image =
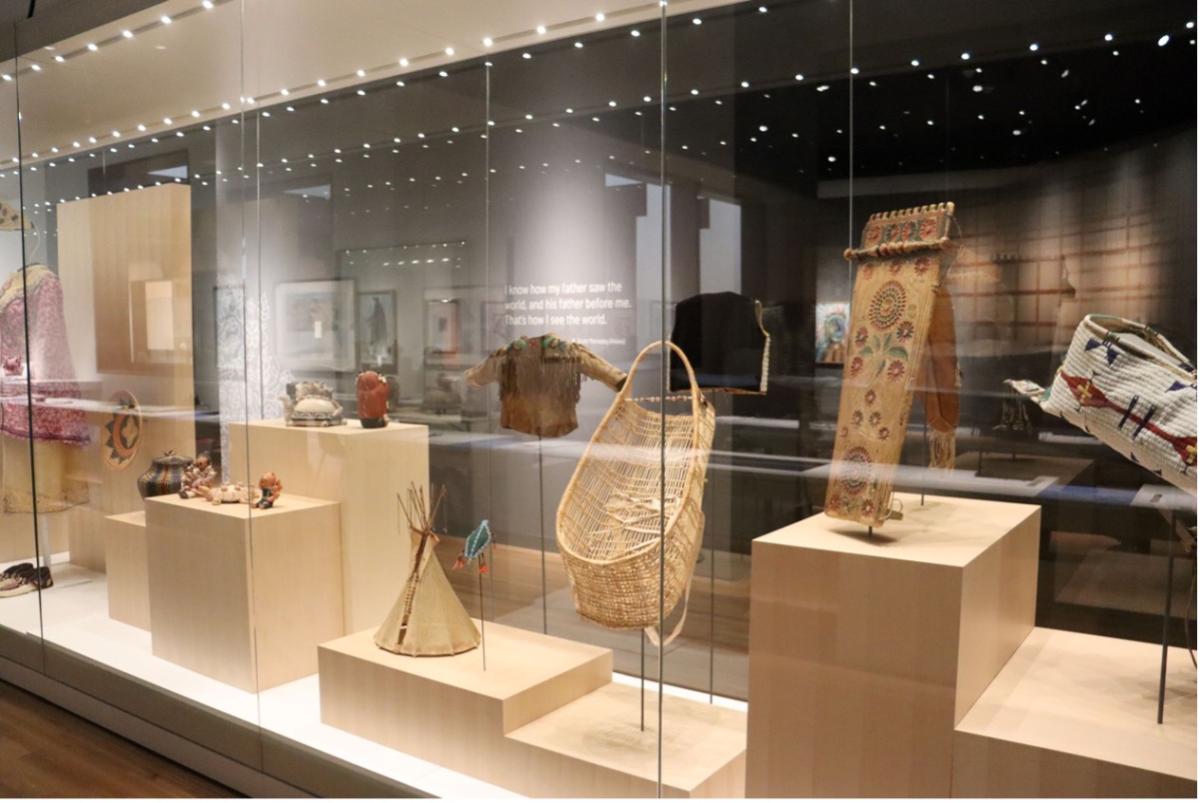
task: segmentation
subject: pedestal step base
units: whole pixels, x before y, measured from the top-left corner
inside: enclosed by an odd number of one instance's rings
[[[373,631],[364,631],[319,646],[321,717],[323,723],[525,795],[564,797],[655,796],[658,782],[658,699],[647,691],[645,729],[641,728],[641,696],[638,688],[612,683],[612,651],[489,622],[485,629],[487,669],[480,649],[454,656],[416,658],[391,654],[374,646]],[[667,695],[663,700],[663,793],[673,796],[740,796],[744,790],[746,726],[744,713]]]
[[[968,797],[1195,797],[1197,764],[1195,671],[1185,650],[1170,650],[1164,723],[1156,723],[1157,694],[1161,649],[1158,645],[1036,627],[959,724],[955,731],[953,795]]]

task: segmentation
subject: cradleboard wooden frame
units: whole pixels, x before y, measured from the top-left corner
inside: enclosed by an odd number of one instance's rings
[[[941,285],[942,277],[954,258],[955,246],[950,235],[955,205],[946,203],[871,215],[864,230],[861,249],[847,249],[845,257],[859,265],[854,288],[835,445],[825,511],[830,516],[877,527],[893,516],[892,497],[895,472],[905,438],[914,390],[920,388],[925,397],[931,466],[948,468],[954,465],[954,433],[959,417],[953,310],[949,295]]]

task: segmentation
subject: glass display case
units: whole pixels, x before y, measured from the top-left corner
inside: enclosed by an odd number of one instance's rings
[[[1195,796],[1196,64],[1194,6],[1173,0],[1044,3],[813,0],[640,2],[137,0],[51,6],[4,26],[0,94],[0,387],[0,673],[244,791],[351,796],[1094,796]]]

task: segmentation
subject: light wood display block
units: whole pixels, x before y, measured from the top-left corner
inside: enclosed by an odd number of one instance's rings
[[[145,510],[107,517],[104,535],[105,559],[107,570],[107,589],[109,617],[145,630],[150,630],[150,617],[146,515]]]
[[[320,646],[321,715],[323,723],[522,794],[542,796],[654,796],[657,773],[656,697],[647,692],[646,731],[639,730],[639,689],[611,683],[612,653],[606,649],[492,623],[486,623],[487,671],[479,649],[455,656],[418,658],[395,655],[375,647],[372,631],[364,631]],[[739,795],[744,787],[745,717],[739,712],[669,696],[665,699],[664,792],[674,795]]]
[[[259,510],[244,504],[213,505],[203,500],[184,500],[172,495],[146,499],[151,642],[153,655],[250,692],[266,689],[315,673],[317,666],[317,644],[343,634],[338,504],[285,492],[272,510]]]
[[[1196,797],[1197,735],[1195,671],[1185,650],[1171,649],[1163,725],[1156,724],[1160,645],[1037,627],[956,728],[953,795],[964,797]]]
[[[944,797],[950,795],[954,728],[1033,628],[1040,518],[1037,506],[942,497],[899,494],[905,518],[889,523],[869,537],[865,527],[819,514],[754,540],[752,555],[747,794],[751,796]]]
[[[340,502],[345,633],[380,625],[390,610],[410,561],[408,529],[402,530],[396,493],[405,493],[411,482],[429,488],[428,427],[393,422],[381,429],[363,429],[356,419],[336,427],[318,428],[290,427],[281,420],[230,424],[230,468],[234,480],[247,481],[246,465],[254,484],[265,471],[276,471],[286,491]]]

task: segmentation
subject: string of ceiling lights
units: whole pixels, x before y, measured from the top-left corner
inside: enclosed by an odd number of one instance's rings
[[[239,97],[239,102],[248,108],[274,97],[282,99],[312,88],[327,88],[330,81],[321,79],[314,83],[291,88],[282,88],[278,92],[252,97]],[[550,32],[577,25],[582,21],[576,20],[551,26],[539,25],[529,31],[522,31],[499,37],[484,37],[483,45],[490,46],[525,37],[532,33],[542,37]],[[563,119],[577,115],[591,115],[593,122],[600,122],[600,118],[591,112],[608,112],[620,105],[615,99],[609,99],[606,104],[592,108],[582,108],[566,107],[560,115],[544,115],[542,121],[549,119],[555,127],[559,125],[558,119]],[[725,93],[735,88],[731,86],[711,87],[702,90],[697,86],[678,94],[678,99],[685,100]],[[403,67],[411,67],[442,56],[454,56],[454,47],[446,47],[441,54],[433,53],[413,58],[400,58],[397,63]],[[205,0],[201,5],[177,14],[174,19],[183,18],[191,14],[211,11],[218,5],[232,0]],[[185,115],[179,115],[182,119],[203,117],[219,109],[222,113],[232,111],[232,104],[223,101],[220,106],[209,109],[193,109]],[[343,80],[364,79],[371,73],[393,68],[393,65],[385,65],[368,70],[363,68],[340,78],[331,79],[335,84]],[[635,13],[647,9],[645,4],[609,14],[598,12],[590,19],[596,23],[605,22],[609,17]],[[55,158],[61,158],[62,151],[56,146],[51,146],[51,156],[44,157],[35,151],[25,158],[31,161],[42,159],[48,162],[49,167],[56,166]],[[424,139],[428,136],[435,137],[445,137],[463,132],[459,126],[452,126],[445,131],[431,132],[418,132],[417,139]],[[80,151],[89,150],[89,146],[98,145],[101,138],[94,135],[87,138],[88,146],[79,141],[72,141],[71,148]],[[363,157],[368,158],[372,145],[401,144],[401,137],[394,137],[390,142],[362,143]],[[164,16],[157,22],[141,26],[137,31],[143,31],[155,25],[169,25],[174,23],[171,18]],[[135,35],[135,31],[125,30],[120,36],[106,40],[101,44],[131,38]],[[175,117],[163,117],[160,128],[167,129],[174,128],[176,124]],[[640,97],[643,104],[650,106],[657,102],[654,95],[647,94]],[[792,82],[802,82],[808,80],[804,74],[797,73],[785,80]],[[487,135],[483,126],[467,127],[467,133],[479,132],[485,139]],[[959,57],[964,63],[976,57],[968,50],[963,50]],[[1164,34],[1157,41],[1158,47],[1166,46],[1170,41],[1170,34]],[[95,52],[100,47],[88,45],[72,53]],[[330,104],[329,96],[323,95],[308,103]],[[140,122],[136,127],[139,134],[146,134],[151,127]],[[1028,44],[1029,52],[1039,52],[1042,46],[1035,41]],[[691,18],[691,24],[698,26],[703,24],[704,16],[698,15]],[[163,135],[173,133],[175,137],[185,137],[185,130],[158,132]],[[914,57],[909,62],[909,66],[916,69],[921,67],[921,59]],[[296,100],[283,107],[284,112],[296,112]],[[290,158],[301,162],[300,156],[281,157],[280,164],[288,165]],[[735,84],[742,89],[750,89],[750,81],[741,80]],[[113,140],[120,140],[123,136],[122,132],[114,129],[110,134]],[[1108,33],[1103,36],[1105,43],[1112,43],[1116,38],[1114,33]],[[816,92],[829,90],[829,83],[817,83]],[[634,38],[641,38],[640,29],[631,28],[628,34]],[[335,162],[341,162],[342,148],[334,148]],[[767,5],[761,5],[757,7],[758,13],[765,14],[771,10]],[[436,72],[439,78],[448,78],[449,74],[444,68]],[[67,162],[75,162],[77,154],[67,151]],[[856,76],[861,72],[857,66],[852,66],[849,71],[851,76]],[[523,118],[527,123],[535,120],[533,113],[526,113]],[[264,117],[271,117],[271,109],[263,109],[258,113]],[[367,95],[368,89],[361,87],[356,90],[357,96]],[[372,87],[371,91],[387,89],[391,86],[385,84]],[[532,52],[524,51],[520,56],[526,60],[532,59]],[[582,49],[583,42],[576,40],[569,46]],[[1194,21],[1187,21],[1186,30],[1194,30]],[[205,131],[211,131],[211,125],[205,123],[199,127]],[[775,81],[766,81],[767,85],[778,84],[786,79],[776,79]],[[108,150],[114,153],[120,152],[118,148],[110,144]],[[396,86],[405,87],[405,81],[401,79],[395,82]],[[150,137],[152,144],[160,141],[158,135]],[[28,165],[29,170],[36,172],[39,165]],[[127,142],[126,147],[130,149],[136,148],[134,142]],[[239,123],[236,116],[229,121],[235,125]],[[640,117],[644,112],[635,109],[634,114]],[[497,121],[489,120],[487,126],[495,126]],[[306,156],[311,161],[317,157],[311,153]],[[88,156],[95,157],[97,151],[92,149]],[[1040,60],[1043,65],[1050,64],[1044,57]],[[11,163],[20,163],[16,157],[11,157]],[[663,0],[659,0],[655,5],[667,5]],[[518,126],[514,131],[519,134],[524,131]],[[1013,135],[1018,137],[1020,129],[1014,129]],[[876,81],[871,79],[868,84],[876,86]],[[484,62],[484,66],[491,67],[491,62]],[[520,121],[505,121],[505,125]],[[820,81],[823,77],[815,77],[815,81]],[[681,149],[688,150],[686,143]],[[263,164],[259,162],[258,167],[263,168]],[[1195,44],[1194,37],[1189,43]],[[751,137],[751,141],[757,141],[755,137]],[[670,110],[674,111],[675,107],[671,105]],[[720,145],[725,146],[726,142],[722,141]],[[931,126],[933,121],[926,121]]]

